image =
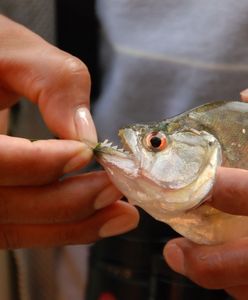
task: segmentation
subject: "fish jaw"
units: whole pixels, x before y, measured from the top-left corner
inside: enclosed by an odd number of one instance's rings
[[[138,169],[134,161],[127,156],[125,157],[118,154],[116,155],[112,152],[111,154],[102,152],[97,154],[97,159],[104,168],[104,169],[108,171],[108,173],[114,176],[115,176],[116,173],[122,173],[126,174],[126,176],[136,177],[137,173],[138,173]]]
[[[98,162],[103,166],[105,170],[108,174],[111,180],[116,186],[127,198],[129,202],[135,205],[142,207],[142,203],[146,202],[150,202],[152,199],[156,202],[163,200],[163,195],[164,189],[156,185],[150,180],[144,177],[140,171],[139,166],[139,161],[135,159],[133,153],[128,151],[124,151],[115,147],[110,147],[113,145],[106,140],[105,142],[99,144],[94,150],[95,156]],[[132,151],[131,149],[128,150]]]
[[[146,210],[146,205],[147,203],[149,208],[150,208],[149,204],[157,208],[159,207],[154,203],[162,203],[164,199],[164,188],[159,187],[150,180],[143,176],[138,167],[132,159],[130,159],[128,155],[125,157],[115,152],[115,156],[112,149],[102,149],[101,152],[97,152],[96,156],[98,161],[104,168],[108,175],[110,179],[115,185],[123,194],[128,200],[131,204],[136,205]],[[148,214],[150,209],[149,209],[147,210]]]
[[[104,168],[109,174],[111,178],[120,173],[122,173],[126,175],[127,176],[135,177],[137,175],[138,171],[138,167],[133,156],[130,152],[126,151],[123,150],[125,149],[120,149],[119,150],[117,146],[112,146],[112,143],[109,143],[108,140],[107,140],[102,143],[100,143],[95,147],[94,151],[96,158],[98,161]]]

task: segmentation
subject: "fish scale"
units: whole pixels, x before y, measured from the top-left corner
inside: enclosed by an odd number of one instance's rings
[[[206,131],[214,135],[220,143],[222,147],[223,165],[230,167],[241,168],[248,169],[248,161],[247,157],[248,143],[248,104],[241,102],[232,102],[222,101],[215,103],[209,103],[192,110],[191,111],[168,120],[170,126],[175,127],[174,123],[178,123],[180,127],[188,127]],[[243,130],[243,129],[245,129],[245,134]]]

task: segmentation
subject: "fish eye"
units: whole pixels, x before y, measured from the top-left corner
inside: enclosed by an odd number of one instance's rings
[[[166,148],[167,144],[167,140],[165,135],[163,133],[159,132],[152,132],[145,136],[144,140],[144,144],[147,149],[150,150],[156,151],[160,151]]]

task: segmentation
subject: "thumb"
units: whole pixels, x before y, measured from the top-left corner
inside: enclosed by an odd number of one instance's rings
[[[198,284],[206,288],[217,289],[227,288],[233,286],[239,286],[247,284],[248,268],[247,262],[248,258],[248,239],[246,238],[219,245],[213,246],[198,245],[191,242],[184,238],[178,238],[167,243],[164,250],[164,255],[167,262],[172,269],[188,277]]]
[[[248,180],[248,171],[243,169],[233,168],[220,167],[217,171],[216,181],[214,186],[212,192],[211,198],[209,200],[209,204],[214,207],[218,209],[231,214],[244,215],[248,215],[248,205],[247,198],[248,188],[247,184]]]
[[[87,67],[78,59],[66,53],[51,45],[35,34],[30,31],[26,28],[0,15],[0,40],[4,40],[4,44],[0,45],[0,73],[1,83],[5,91],[9,91],[15,94],[24,96],[33,102],[38,105],[44,119],[48,127],[61,138],[71,139],[88,140],[92,142],[96,142],[96,131],[89,110],[90,82],[90,76]],[[0,108],[10,106],[14,101],[9,98],[6,104],[4,97],[0,99]]]
[[[246,89],[240,92],[241,100],[244,102],[248,102],[248,89]]]

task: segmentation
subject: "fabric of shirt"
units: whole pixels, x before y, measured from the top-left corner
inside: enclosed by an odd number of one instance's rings
[[[186,1],[172,0],[98,0],[97,11],[101,24],[103,41],[102,52],[102,67],[104,71],[104,77],[101,94],[94,111],[94,119],[96,123],[100,140],[107,138],[118,141],[117,134],[119,128],[128,124],[137,122],[156,121],[170,117],[202,103],[220,100],[238,100],[240,91],[248,86],[248,2],[244,0],[212,0],[206,1],[190,0]]]

